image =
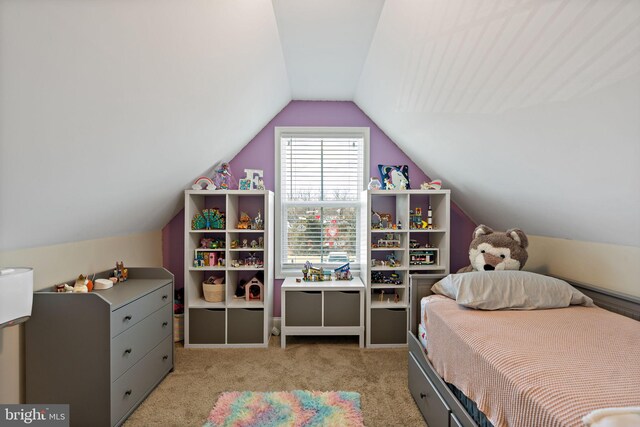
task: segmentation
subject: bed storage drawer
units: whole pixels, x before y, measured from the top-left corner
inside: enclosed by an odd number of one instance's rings
[[[410,391],[418,407],[429,426],[437,427],[444,426],[449,426],[450,413],[450,409],[420,366],[412,354],[409,354],[408,367],[408,382]]]
[[[452,413],[450,415],[450,427],[464,427],[460,422],[456,416]]]

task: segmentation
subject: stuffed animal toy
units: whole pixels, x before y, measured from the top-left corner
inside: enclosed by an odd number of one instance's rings
[[[83,293],[89,292],[88,285],[87,287],[88,282],[89,282],[85,276],[81,274],[76,281],[73,287],[65,284],[64,288],[66,292]]]
[[[489,227],[480,224],[474,231],[473,235],[473,239],[470,245],[469,256],[471,265],[458,270],[458,273],[477,271],[508,270],[519,270],[523,268],[528,258],[528,254],[526,250],[528,243],[528,238],[522,230],[516,228],[508,230],[505,232],[496,232]]]

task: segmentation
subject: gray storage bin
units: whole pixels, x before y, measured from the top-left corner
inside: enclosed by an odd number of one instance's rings
[[[407,312],[405,308],[380,308],[371,310],[371,344],[406,344],[407,332]]]
[[[357,291],[325,291],[324,312],[324,326],[360,326],[360,293]]]
[[[322,296],[321,291],[287,291],[286,298],[286,326],[322,326]]]
[[[261,308],[230,308],[228,311],[228,344],[264,344],[264,310]]]
[[[189,309],[189,342],[193,344],[225,344],[225,309],[213,309],[197,308],[195,309]]]

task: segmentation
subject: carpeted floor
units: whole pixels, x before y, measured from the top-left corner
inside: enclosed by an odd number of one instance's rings
[[[407,349],[359,349],[356,338],[346,337],[288,337],[287,349],[281,349],[279,343],[280,337],[272,337],[268,349],[184,349],[181,344],[176,347],[175,368],[128,419],[125,427],[146,426],[201,426],[221,393],[225,391],[279,391],[302,390],[330,391],[339,390],[360,392],[365,426],[424,426],[424,421],[407,388]]]

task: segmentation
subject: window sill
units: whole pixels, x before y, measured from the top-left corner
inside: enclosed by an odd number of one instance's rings
[[[283,280],[288,277],[302,277],[302,272],[300,268],[296,269],[288,269],[280,271],[276,271],[275,276],[275,280]],[[354,277],[361,277],[359,266],[358,268],[351,268],[351,272]],[[333,267],[323,267],[332,271],[339,266]]]

